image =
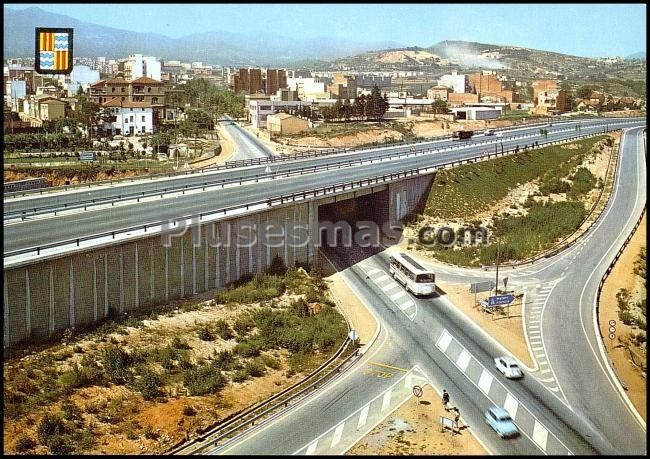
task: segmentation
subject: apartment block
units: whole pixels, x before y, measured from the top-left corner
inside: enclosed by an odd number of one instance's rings
[[[357,88],[356,77],[352,75],[341,73],[334,73],[332,83],[327,87],[331,98],[350,99],[355,99],[357,95]]]

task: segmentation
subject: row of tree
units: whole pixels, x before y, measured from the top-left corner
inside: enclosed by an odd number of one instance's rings
[[[357,120],[369,120],[382,121],[389,106],[387,95],[382,96],[378,87],[374,86],[369,96],[359,95],[354,99],[354,103],[350,103],[349,98],[342,101],[339,98],[332,107],[323,107],[320,112],[325,121],[342,120],[348,121],[352,119]]]

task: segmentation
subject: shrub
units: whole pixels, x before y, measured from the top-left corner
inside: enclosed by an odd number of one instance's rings
[[[235,371],[232,376],[232,381],[236,383],[240,383],[250,379],[250,375],[246,369],[241,369],[236,371]]]
[[[571,185],[567,182],[558,178],[551,181],[542,183],[539,188],[542,195],[547,196],[551,193],[568,193],[571,189]]]
[[[76,363],[72,368],[60,374],[57,381],[61,389],[64,394],[69,394],[75,389],[82,387],[89,386],[98,383],[101,378],[101,370],[96,366],[88,366],[86,365],[80,366]]]
[[[55,435],[49,438],[47,445],[51,453],[55,455],[69,455],[73,450],[73,448],[69,441],[68,437],[63,435]]]
[[[224,350],[219,352],[215,352],[215,357],[213,362],[213,366],[222,370],[227,371],[233,369],[236,363],[236,359],[234,354],[228,350]]]
[[[276,359],[273,357],[269,355],[260,355],[260,356],[255,359],[255,360],[259,362],[265,366],[274,369],[278,369],[280,366],[280,362]]]
[[[62,408],[63,416],[67,421],[78,423],[79,422],[83,422],[82,412],[77,405],[73,402],[69,400],[65,400],[62,404]]]
[[[221,371],[209,366],[203,366],[189,370],[184,373],[183,383],[191,395],[203,395],[217,392],[219,390],[224,387],[227,381]]]
[[[259,355],[265,346],[264,339],[259,335],[254,335],[239,343],[233,348],[233,352],[244,357],[255,357]]]
[[[19,435],[16,440],[15,447],[17,453],[23,453],[31,450],[37,445],[36,441],[32,438],[26,435]]]
[[[125,379],[127,375],[127,370],[131,363],[132,363],[129,354],[125,352],[125,351],[114,346],[107,346],[102,353],[102,361],[105,375],[108,380],[114,383],[122,383]]]
[[[222,339],[227,340],[234,338],[234,333],[227,322],[223,319],[219,319],[215,324],[215,331]]]
[[[161,389],[160,389],[163,383],[159,375],[153,371],[149,369],[145,369],[142,373],[139,379],[136,383],[136,388],[142,395],[145,400],[150,400],[162,395]]]
[[[629,325],[633,325],[634,323],[634,319],[632,315],[629,310],[619,310],[618,313],[619,318],[624,324]]]
[[[48,442],[55,436],[63,435],[65,432],[65,425],[61,415],[52,413],[46,413],[40,421],[37,428],[37,434],[41,444],[49,446]]]
[[[251,376],[256,377],[262,376],[265,372],[265,367],[262,363],[255,361],[247,361],[244,366],[244,370],[248,372]]]
[[[307,317],[311,314],[306,300],[302,298],[299,298],[292,301],[289,306],[289,311],[294,315],[298,317]]]
[[[211,330],[206,326],[200,328],[197,332],[198,338],[204,341],[213,341],[215,337]]]
[[[233,325],[233,329],[239,336],[244,336],[251,330],[255,327],[255,323],[253,319],[250,314],[246,313],[238,316]]]
[[[188,405],[189,406],[184,406],[183,411],[183,415],[188,416],[192,416],[196,415],[196,411],[193,407]]]
[[[171,347],[174,349],[183,349],[187,350],[191,349],[191,348],[188,343],[184,340],[180,339],[180,338],[176,336],[172,339],[171,343]]]

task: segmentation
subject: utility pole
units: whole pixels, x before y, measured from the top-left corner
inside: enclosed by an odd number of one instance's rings
[[[497,241],[497,262],[496,266],[495,295],[499,294],[498,293],[498,281],[499,273],[500,253],[500,239],[498,236]]]

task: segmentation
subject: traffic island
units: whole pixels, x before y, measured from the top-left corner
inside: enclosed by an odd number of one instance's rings
[[[485,455],[489,454],[474,436],[470,428],[462,422],[462,414],[457,428],[443,430],[440,425],[440,416],[453,420],[455,413],[446,411],[440,403],[440,398],[428,384],[422,386],[422,396],[418,398],[412,396],[387,418],[347,451],[346,455]]]

